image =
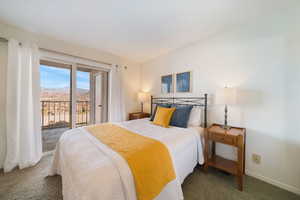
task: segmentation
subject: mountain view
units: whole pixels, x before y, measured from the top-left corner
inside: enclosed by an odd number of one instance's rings
[[[70,69],[64,68],[53,67],[51,66],[41,65],[40,69],[41,77],[41,98],[40,96],[41,101],[70,101],[70,93],[71,95],[70,87],[71,73]],[[89,92],[90,84],[89,86],[90,81],[89,76],[90,76],[89,72],[78,71],[76,72],[77,100],[80,101],[89,101]]]
[[[70,97],[71,91],[70,93],[70,88],[66,87],[64,88],[41,88],[41,93],[40,97],[41,101],[70,101]],[[89,101],[89,89],[77,88],[76,93],[77,91],[77,101]]]

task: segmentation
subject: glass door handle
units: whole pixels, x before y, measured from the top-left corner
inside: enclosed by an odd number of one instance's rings
[[[102,107],[102,105],[98,105],[98,107]]]

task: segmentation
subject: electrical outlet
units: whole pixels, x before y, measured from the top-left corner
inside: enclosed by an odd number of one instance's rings
[[[257,164],[260,164],[261,162],[261,156],[257,154],[252,154],[252,161]]]

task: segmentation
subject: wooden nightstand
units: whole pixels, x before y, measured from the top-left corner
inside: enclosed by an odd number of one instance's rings
[[[148,113],[138,112],[134,112],[136,113],[130,113],[129,116],[129,120],[139,119],[144,118],[150,117],[150,114]]]
[[[204,167],[206,171],[209,166],[214,167],[227,172],[236,176],[237,176],[238,189],[242,191],[243,189],[243,176],[245,173],[245,146],[246,130],[245,128],[233,127],[229,130],[225,130],[218,124],[212,124],[206,131],[204,136],[205,140],[205,163]],[[215,154],[215,142],[217,142],[229,145],[236,147],[238,152],[237,161],[234,161],[223,158]],[[211,144],[212,148],[210,148],[210,140]]]

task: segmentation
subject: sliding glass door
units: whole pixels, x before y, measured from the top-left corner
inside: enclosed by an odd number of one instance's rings
[[[92,103],[93,103],[92,107],[93,107],[95,112],[93,116],[94,116],[93,121],[97,124],[102,123],[107,121],[107,99],[108,93],[107,95],[108,78],[108,74],[107,72],[99,71],[94,71],[92,75],[92,85],[94,86],[93,89],[93,99]]]
[[[90,81],[91,72],[82,68],[78,68],[76,72],[76,122],[76,126],[82,126],[87,125],[91,123],[91,96]]]
[[[41,120],[42,128],[45,129],[50,128],[71,127],[71,92],[71,66],[65,66],[61,65],[59,66],[54,63],[49,63],[44,62],[40,67],[40,72],[41,94],[40,98],[41,102]]]
[[[41,85],[41,120],[43,135],[44,151],[53,149],[61,134],[70,128],[74,128],[91,124],[107,122],[107,120],[108,74],[107,72],[99,70],[94,67],[85,66],[78,64],[68,64],[43,60],[40,65]]]
[[[81,67],[77,67],[76,74],[76,126],[85,126],[83,125],[102,123],[107,121],[107,85],[108,87],[107,81],[108,73],[106,72],[86,67],[82,67],[79,65]]]

